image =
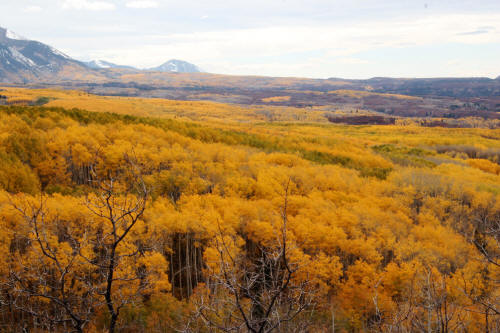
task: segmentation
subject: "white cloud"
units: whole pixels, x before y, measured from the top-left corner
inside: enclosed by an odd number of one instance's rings
[[[248,74],[320,77],[342,76],[347,77],[363,77],[387,75],[398,76],[455,76],[466,71],[468,75],[497,76],[500,63],[500,58],[492,56],[499,51],[491,45],[500,45],[500,11],[462,14],[432,14],[409,17],[378,18],[374,17],[365,20],[316,22],[270,21],[264,25],[259,24],[248,28],[239,28],[247,25],[211,24],[219,19],[214,13],[202,11],[193,18],[202,18],[205,14],[211,16],[209,20],[197,26],[189,26],[176,29],[169,25],[156,25],[152,28],[146,24],[142,27],[134,20],[127,20],[129,26],[117,28],[112,25],[117,22],[109,22],[109,29],[98,24],[80,27],[87,35],[76,38],[72,36],[52,43],[69,47],[72,55],[82,58],[103,59],[113,62],[148,68],[156,66],[172,58],[182,59],[196,64],[210,72],[233,74]],[[456,57],[464,67],[448,65],[444,62]],[[147,10],[141,14],[151,20]],[[480,54],[491,54],[490,59]],[[485,31],[482,33],[467,33],[475,31]]]
[[[38,12],[42,11],[42,8],[40,6],[32,5],[33,6],[29,6],[24,9],[25,12],[30,12],[35,13],[33,12]]]
[[[411,20],[389,20],[369,21],[348,26],[340,24],[328,25],[303,25],[211,31],[142,36],[141,47],[130,46],[126,47],[117,44],[94,50],[94,56],[122,63],[145,67],[155,66],[171,58],[179,58],[192,62],[213,72],[240,74],[256,73],[270,75],[279,75],[316,76],[323,77],[334,76],[340,68],[350,68],[369,64],[376,68],[373,62],[357,57],[356,54],[373,50],[403,48],[416,46],[437,45],[445,43],[477,44],[488,43],[500,43],[500,14],[491,13],[479,15],[455,15],[428,17]],[[493,27],[489,33],[473,35],[456,35],[462,31],[472,31],[484,25]],[[413,59],[406,59],[410,64]]]
[[[353,65],[359,65],[370,64],[370,62],[366,60],[362,59],[354,58],[346,57],[348,58],[339,58],[335,60],[336,62],[340,64]]]
[[[93,11],[112,10],[116,8],[116,7],[113,3],[104,1],[79,0],[64,0],[63,5],[62,5],[64,9],[93,10]]]
[[[134,1],[130,1],[126,3],[126,7],[131,8],[145,9],[148,8],[156,8],[159,6],[158,2],[150,0],[136,0]]]

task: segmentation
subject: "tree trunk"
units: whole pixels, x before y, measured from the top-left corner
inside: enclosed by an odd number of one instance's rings
[[[181,235],[179,234],[177,234],[177,244],[178,258],[178,262],[177,273],[179,281],[179,296],[181,300],[183,297],[183,292],[182,273],[182,267],[181,248],[180,239]]]
[[[332,306],[331,312],[332,328],[332,333],[335,333],[335,315],[333,307]]]
[[[489,329],[489,309],[490,308],[486,309],[485,316],[485,333],[489,333],[490,332]]]
[[[110,324],[108,332],[113,333],[115,332],[116,323],[118,315],[115,310],[112,298],[111,296],[112,290],[113,279],[115,266],[115,257],[116,249],[114,245],[111,250],[111,254],[110,255],[108,268],[107,285],[105,296],[106,303],[111,316],[110,320]]]

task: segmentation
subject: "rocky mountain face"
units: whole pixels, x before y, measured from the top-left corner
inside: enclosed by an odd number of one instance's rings
[[[66,77],[80,77],[83,75],[88,75],[88,68],[82,63],[69,57],[63,53],[50,46],[37,41],[29,40],[19,36],[8,29],[0,28],[0,82],[13,83],[23,83],[42,80],[48,80],[56,78],[60,79]]]

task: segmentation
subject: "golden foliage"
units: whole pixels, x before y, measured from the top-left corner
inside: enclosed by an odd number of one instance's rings
[[[199,123],[106,115],[98,118],[77,110],[20,107],[2,108],[0,115],[0,249],[7,254],[0,259],[0,279],[7,280],[10,270],[24,266],[36,271],[49,264],[33,244],[29,226],[12,207],[12,203],[34,202],[41,190],[46,196],[46,242],[58,251],[62,263],[67,263],[75,250],[64,236],[69,229],[81,241],[81,252],[87,257],[96,251],[86,240],[110,229],[103,219],[89,215],[82,202],[84,197],[96,200],[92,179],[113,175],[121,178],[121,186],[126,187],[128,176],[121,171],[125,156],[133,156],[152,191],[145,213],[127,241],[117,251],[123,256],[139,248],[141,257],[126,259],[117,274],[124,279],[116,284],[124,297],[138,286],[124,278],[140,270],[152,283],[143,289],[142,299],[129,306],[119,325],[138,331],[161,331],[183,323],[184,316],[193,310],[193,299],[208,292],[206,271],[217,259],[217,244],[225,237],[229,253],[251,253],[250,244],[271,247],[281,224],[283,195],[288,188],[288,229],[293,261],[301,264],[296,279],[310,282],[316,289],[318,318],[315,326],[329,329],[332,310],[338,330],[417,331],[428,325],[437,330],[443,323],[444,306],[449,312],[445,321],[451,331],[480,332],[499,324],[499,318],[493,314],[499,302],[499,268],[483,256],[486,251],[498,255],[494,235],[482,229],[500,217],[500,175],[496,151],[500,130],[428,128],[413,126],[351,126],[303,123],[246,123],[233,120],[256,119],[247,108],[203,102],[186,102],[90,96],[82,92],[21,90],[8,88],[5,95],[33,99],[42,96],[54,97],[48,105],[154,116],[190,114]],[[490,155],[472,159],[458,148],[466,146]],[[79,261],[74,275],[95,274],[84,261]],[[212,111],[231,118],[226,122],[214,121]],[[121,203],[132,200],[135,194],[131,192],[116,199]],[[97,314],[105,313],[105,308],[95,307]],[[100,328],[97,318],[89,327]],[[172,296],[187,299],[182,303]]]

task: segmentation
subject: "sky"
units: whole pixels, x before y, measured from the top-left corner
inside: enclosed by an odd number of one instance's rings
[[[500,75],[500,0],[423,0],[342,0],[85,0],[0,0],[0,25],[28,38],[48,44],[76,59],[85,61],[97,59],[140,68],[155,67],[170,59],[181,59],[195,64],[207,72],[242,75],[289,76],[319,78],[334,77],[356,79],[385,76],[396,77],[496,77]]]

